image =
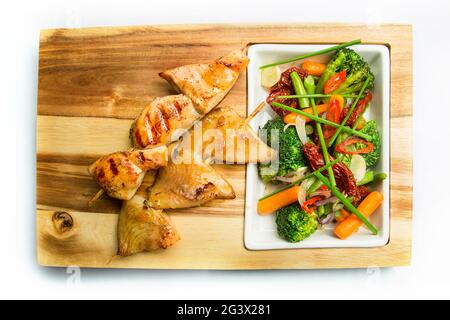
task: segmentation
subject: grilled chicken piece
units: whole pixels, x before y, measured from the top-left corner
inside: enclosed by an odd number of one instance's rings
[[[166,145],[176,140],[192,126],[195,121],[201,117],[196,111],[191,100],[183,94],[178,95],[173,95],[154,99],[141,113],[138,118],[134,121],[130,131],[130,136],[134,146],[137,148],[155,147],[161,145]]]
[[[180,235],[173,225],[168,215],[161,210],[150,208],[147,204],[147,200],[141,196],[135,195],[131,200],[123,201],[122,207],[119,218],[118,227],[118,255],[127,256],[144,251],[149,251],[161,248],[165,249],[171,246],[180,239]]]
[[[190,149],[191,154],[200,153],[205,160],[213,160],[214,163],[245,163],[268,162],[276,157],[276,151],[266,145],[246,122],[244,117],[240,116],[233,108],[226,106],[212,111],[202,119],[201,123],[197,124],[188,134],[184,136],[177,148],[180,150],[186,148]],[[202,135],[202,143],[198,143],[196,140],[200,139],[200,135]]]
[[[230,90],[238,78],[241,71],[245,69],[249,61],[244,51],[244,48],[232,51],[227,55],[216,60],[208,64],[195,64],[187,65],[164,71],[158,75],[167,80],[177,91],[182,93],[189,97],[194,103],[194,105],[199,113],[205,114],[212,110],[225,96]]]
[[[186,208],[199,206],[215,198],[224,199],[235,199],[235,193],[231,185],[209,165],[201,160],[199,157],[195,157],[194,162],[190,162],[191,155],[186,154],[182,155],[178,154],[167,166],[160,169],[155,183],[149,190],[149,206],[159,209],[167,209]]]
[[[127,200],[131,199],[141,184],[147,170],[155,169],[167,165],[168,160],[168,150],[166,146],[161,146],[156,148],[141,150],[131,150],[123,152],[116,152],[102,157],[90,165],[88,169],[89,173],[106,192],[110,196],[118,199]]]
[[[144,148],[152,146],[166,145],[177,140],[187,130],[192,127],[195,121],[201,118],[219,103],[233,86],[242,70],[247,66],[248,60],[243,49],[239,49],[209,64],[200,64],[188,65],[161,72],[160,76],[167,80],[180,92],[185,94],[168,96],[154,99],[141,113],[134,122],[130,131],[131,140],[136,148]]]

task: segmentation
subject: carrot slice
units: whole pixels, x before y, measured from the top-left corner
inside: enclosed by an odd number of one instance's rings
[[[308,74],[316,76],[318,76],[322,75],[322,74],[326,68],[326,64],[310,61],[309,60],[302,63],[301,67],[308,72]]]
[[[347,238],[359,229],[359,228],[363,223],[356,215],[352,214],[336,226],[334,232],[336,236],[343,240]],[[359,205],[357,209],[364,217],[368,218],[382,203],[384,198],[382,194],[378,192],[374,191],[369,194]]]
[[[306,123],[311,121],[311,119],[298,114],[293,112],[287,114],[283,119],[286,124],[295,123],[296,117],[301,117]],[[328,104],[321,104],[316,106],[318,114],[322,114],[328,110]],[[314,114],[313,109],[311,108],[304,108],[306,109],[302,109],[302,111],[310,114]]]
[[[290,188],[282,191],[258,202],[258,207],[257,207],[259,215],[267,215],[272,213],[288,205],[298,201],[298,193],[301,186],[295,185]]]

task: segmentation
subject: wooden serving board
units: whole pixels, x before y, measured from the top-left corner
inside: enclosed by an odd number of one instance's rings
[[[291,25],[188,25],[46,30],[41,32],[39,56],[39,79],[37,133],[37,247],[39,264],[46,266],[60,266],[77,265],[83,267],[181,269],[264,269],[380,267],[410,265],[411,247],[412,196],[412,30],[410,25],[369,25],[323,24]],[[237,196],[235,200],[215,200],[202,207],[169,212],[183,238],[173,248],[123,258],[116,257],[116,227],[120,205],[118,201],[103,197],[90,209],[86,204],[99,188],[87,173],[87,165],[103,154],[129,148],[128,133],[131,122],[150,98],[174,93],[170,87],[158,74],[161,70],[185,64],[207,62],[235,48],[255,43],[338,43],[348,41],[360,37],[364,43],[389,44],[391,56],[391,220],[390,241],[386,246],[377,248],[313,249],[250,251],[244,247],[243,239],[245,184],[245,166],[239,165],[218,166],[217,170],[226,176],[235,189]],[[222,103],[233,105],[242,114],[246,114],[246,77],[244,73]],[[67,212],[65,227],[61,226],[60,211]]]

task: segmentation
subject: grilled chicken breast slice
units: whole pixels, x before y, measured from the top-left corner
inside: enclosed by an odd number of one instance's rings
[[[88,170],[90,174],[95,180],[106,192],[111,197],[124,200],[128,200],[132,198],[141,184],[147,170],[156,169],[166,165],[168,161],[168,150],[166,146],[160,146],[160,147],[142,150],[131,150],[123,152],[116,152],[102,157],[89,166]]]
[[[157,178],[153,186],[149,190],[148,202],[150,206],[159,209],[167,209],[186,208],[199,206],[213,199],[235,199],[235,193],[231,185],[208,164],[203,161],[197,156],[186,153],[180,154],[172,153],[172,159],[166,167],[160,168]],[[175,147],[168,148],[173,151]],[[193,157],[194,161],[190,162]]]
[[[204,160],[212,160],[213,163],[237,163],[242,164],[247,163],[268,162],[276,157],[276,151],[265,144],[247,123],[245,118],[241,116],[230,106],[226,106],[215,109],[206,115],[195,127],[191,129],[187,135],[183,136],[182,140],[177,147],[180,150],[186,148],[193,154],[200,153]],[[202,143],[197,143],[200,138]],[[200,145],[202,150],[198,150]]]
[[[196,111],[191,100],[183,94],[156,98],[146,107],[136,119],[133,124],[130,131],[130,137],[135,148],[144,148],[170,144],[169,143],[175,141],[192,126],[195,121],[201,117]]]
[[[245,53],[244,47],[233,51],[226,55],[208,64],[195,64],[187,65],[164,71],[158,75],[167,80],[177,91],[183,93],[193,101],[194,105],[199,113],[205,114],[212,110],[225,96],[233,86],[238,78],[241,71],[245,69],[249,61]]]
[[[123,202],[119,218],[118,227],[118,255],[126,256],[145,251],[149,251],[161,248],[165,249],[171,246],[180,239],[180,235],[173,225],[169,216],[161,210],[150,208],[147,204],[147,200],[141,196],[136,195],[131,199]]]

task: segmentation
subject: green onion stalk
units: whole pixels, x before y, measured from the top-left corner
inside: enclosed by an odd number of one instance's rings
[[[272,105],[279,108],[292,112],[296,113],[317,122],[334,127],[339,129],[340,125],[328,120],[322,118],[318,116],[312,115],[308,113],[301,110],[297,109],[291,107],[278,102],[273,102]],[[370,142],[372,139],[370,135],[366,134],[354,129],[344,126],[343,128],[342,126],[342,131],[348,133],[348,134],[360,137]]]
[[[260,198],[258,201],[260,201],[270,197],[276,194],[292,187],[292,186],[300,184],[300,183],[309,178],[314,177],[315,173],[324,171],[325,170],[338,162],[339,161],[335,160],[310,173],[299,179],[285,186],[266,195]]]
[[[362,40],[358,39],[349,42],[334,46],[314,52],[302,55],[286,60],[276,62],[260,66],[260,69],[265,69],[271,67],[288,63],[307,58],[315,56],[337,50],[342,48],[351,46],[356,44],[360,44]]]
[[[320,143],[322,149],[322,153],[324,158],[325,164],[329,164],[329,156],[327,147],[323,134],[322,128],[320,123],[316,122],[316,128]],[[305,79],[305,85],[307,89],[306,89],[309,94],[311,94],[315,92],[315,85],[314,78],[313,78],[309,76]],[[331,166],[327,170],[332,185],[336,185],[334,174],[334,173]],[[318,116],[317,108],[315,103],[315,99],[311,97],[311,102],[313,110],[314,116]]]
[[[315,94],[304,94],[286,95],[282,95],[275,97],[278,99],[283,99],[302,98],[328,98],[332,96],[332,94],[317,94],[313,93]],[[345,98],[355,98],[358,96],[354,94],[343,94],[342,96]],[[315,78],[312,76],[308,76],[313,78]]]
[[[345,117],[331,138],[330,138],[328,146],[330,147],[334,144],[335,140],[340,133],[342,129],[345,125],[361,97],[366,88],[368,84],[370,79],[368,78],[367,78],[362,87],[357,97],[354,101],[350,108]]]
[[[318,172],[314,175],[319,179],[330,189],[334,196],[336,196],[343,204],[349,211],[356,215],[371,232],[375,235],[379,232],[378,231],[352,204],[335,186],[331,185],[330,181],[324,176],[319,172]]]

